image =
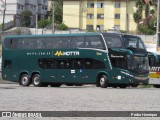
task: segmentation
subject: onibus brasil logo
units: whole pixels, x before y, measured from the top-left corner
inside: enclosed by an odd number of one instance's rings
[[[80,55],[79,51],[64,51],[66,52],[62,51],[56,51],[54,55],[59,57],[60,56],[79,56]]]

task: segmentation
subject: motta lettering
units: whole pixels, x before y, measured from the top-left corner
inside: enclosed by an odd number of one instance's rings
[[[64,52],[60,51],[56,51],[55,56],[79,56],[80,55],[79,51],[68,51]]]
[[[156,72],[160,72],[160,67],[149,67],[149,70],[152,71]]]

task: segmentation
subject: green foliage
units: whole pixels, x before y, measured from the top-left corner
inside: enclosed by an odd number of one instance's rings
[[[54,0],[54,20],[56,24],[61,24],[62,23],[63,11],[63,0]],[[51,9],[51,16],[52,14],[52,7]]]
[[[67,30],[68,28],[68,26],[63,23],[58,25],[57,24],[57,29],[60,30]]]
[[[151,11],[150,9],[150,14],[155,14],[155,10],[153,8]]]
[[[145,4],[142,0],[136,0],[136,5],[137,9],[135,13],[133,15],[134,21],[137,23],[138,27],[138,31],[143,34],[145,34],[152,35],[156,33],[156,28],[155,30],[154,24],[156,20],[156,19],[153,14],[156,12],[152,9],[151,12],[150,10],[149,12],[150,8],[149,4]],[[144,8],[145,12],[145,19],[142,19],[142,12]],[[142,21],[142,24],[139,23]],[[151,14],[153,15],[150,15]]]
[[[86,32],[96,32],[92,29],[90,29]]]
[[[20,16],[21,16],[21,26],[24,27],[29,27],[31,23],[31,19],[32,13],[31,11],[23,11]]]
[[[150,10],[150,8],[149,4],[146,4],[145,11],[145,17],[148,17],[150,13],[149,8]]]
[[[152,29],[148,26],[139,26],[138,29],[140,32],[140,33],[149,35],[153,35],[157,32],[156,31]]]
[[[138,25],[139,23],[139,22],[142,18],[141,12],[140,14],[138,10],[134,13],[133,18],[134,16],[134,20]]]
[[[47,19],[43,19],[39,21],[38,22],[38,27],[40,28],[44,28],[48,25],[51,24],[51,21]]]

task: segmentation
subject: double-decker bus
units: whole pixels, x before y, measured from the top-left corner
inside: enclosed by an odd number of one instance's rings
[[[103,35],[106,41],[108,48],[109,52],[110,60],[114,68],[125,69],[127,72],[124,73],[132,76],[134,76],[132,80],[130,76],[129,79],[134,81],[133,84],[130,85],[133,87],[139,86],[137,85],[141,83],[143,84],[147,84],[149,80],[148,73],[149,75],[148,53],[144,44],[140,37],[132,35],[123,34],[119,33],[103,33]]]
[[[106,43],[102,34],[96,33],[87,33],[83,34],[65,34],[57,35],[59,34],[51,35],[40,35],[6,36],[3,42],[2,51],[2,79],[17,82],[24,86],[28,86],[32,83],[35,87],[44,86],[58,87],[63,84],[70,85],[94,84],[98,87],[106,88],[108,86],[125,88],[126,86],[139,84],[139,82],[144,83],[148,83],[148,58],[146,55],[146,51],[142,49],[140,51],[136,49],[132,50],[126,49],[122,47],[117,48],[110,48],[108,42]],[[144,47],[143,43],[139,43],[139,47]],[[125,45],[123,41],[121,45]],[[135,44],[134,42],[130,43]]]

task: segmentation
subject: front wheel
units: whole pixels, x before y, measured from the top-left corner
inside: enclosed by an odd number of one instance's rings
[[[42,85],[40,78],[40,75],[39,74],[35,74],[32,78],[33,85],[36,87],[41,87]]]
[[[100,81],[100,87],[103,88],[107,88],[108,84],[108,77],[106,75],[102,75],[100,78],[99,83]]]
[[[28,75],[29,74],[23,74],[20,78],[20,85],[25,86],[29,86],[31,83],[30,79]]]

